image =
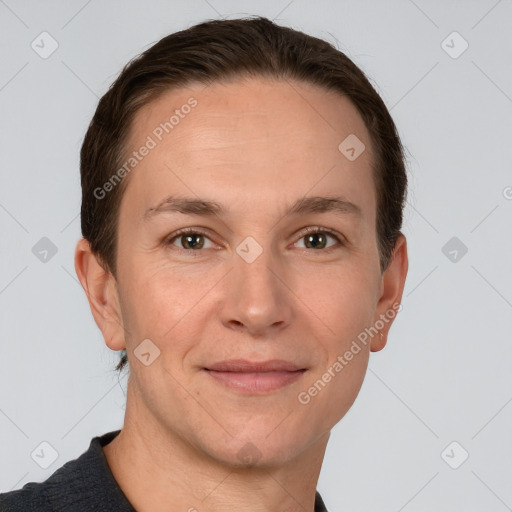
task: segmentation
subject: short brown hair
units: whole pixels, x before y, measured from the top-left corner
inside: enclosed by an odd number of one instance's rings
[[[117,230],[120,204],[129,179],[128,175],[104,197],[98,199],[95,191],[102,187],[122,165],[129,133],[135,113],[165,91],[194,83],[208,83],[245,76],[255,76],[279,79],[294,79],[313,84],[347,97],[359,112],[370,134],[375,153],[375,161],[373,170],[377,201],[377,215],[376,228],[381,272],[387,268],[401,228],[407,188],[404,150],[395,125],[383,101],[364,74],[346,55],[328,42],[293,29],[277,25],[265,17],[254,16],[249,18],[207,21],[165,37],[128,63],[101,99],[87,131],[81,150],[81,181],[82,191],[81,224],[82,236],[90,243],[92,252],[97,256],[104,269],[116,277]],[[124,350],[116,370],[121,370],[128,361]]]

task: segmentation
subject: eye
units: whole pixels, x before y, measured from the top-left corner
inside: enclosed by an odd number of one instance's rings
[[[205,245],[205,240],[211,242],[211,240],[207,237],[205,233],[194,228],[185,228],[175,233],[174,233],[164,241],[164,245],[175,245],[175,240],[179,244],[178,248],[183,250],[194,251],[205,248],[212,248],[206,243]]]
[[[213,248],[213,243],[207,235],[202,231],[196,228],[185,228],[172,234],[164,240],[163,244],[166,246],[171,245],[188,252],[198,252],[202,249]],[[320,249],[329,250],[336,248],[336,245],[343,247],[342,236],[332,230],[320,227],[308,227],[302,233],[299,240],[305,240],[305,249],[312,249],[316,250]],[[327,246],[328,238],[334,239],[335,243]]]
[[[329,246],[326,245],[329,237],[335,240],[339,246],[343,245],[341,238],[337,233],[331,230],[319,227],[308,227],[303,233],[300,238],[300,240],[305,240],[305,249],[330,249],[335,248],[336,244]]]

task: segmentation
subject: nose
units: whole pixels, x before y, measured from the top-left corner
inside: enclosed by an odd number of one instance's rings
[[[225,327],[242,331],[256,337],[268,337],[290,324],[293,313],[293,288],[290,274],[280,262],[277,256],[272,254],[271,249],[264,249],[254,261],[250,262],[238,253],[233,253],[233,267],[226,277],[225,295],[219,307],[220,318]]]

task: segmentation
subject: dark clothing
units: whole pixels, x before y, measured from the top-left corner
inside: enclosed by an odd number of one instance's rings
[[[119,434],[120,430],[116,430],[93,438],[87,451],[76,459],[67,462],[42,483],[30,482],[24,485],[21,489],[5,493],[0,495],[0,512],[136,512],[120,488],[111,471],[102,448],[111,441]],[[315,512],[327,512],[319,493],[317,491],[315,503]]]

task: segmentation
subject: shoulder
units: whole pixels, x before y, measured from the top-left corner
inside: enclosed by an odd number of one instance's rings
[[[34,511],[45,512],[53,510],[47,498],[45,490],[46,490],[44,483],[37,483],[31,482],[24,485],[21,489],[1,494],[0,495],[0,512],[30,512]]]
[[[120,431],[114,431],[92,439],[89,449],[77,458],[69,461],[59,468],[43,482],[29,482],[20,489],[0,494],[0,512],[47,512],[82,511],[90,510],[90,505],[101,499],[102,489],[109,479],[104,477],[108,470],[103,456],[101,452],[102,446],[113,438]]]
[[[0,495],[0,512],[30,512],[34,511],[43,512],[54,512],[64,510],[71,504],[70,499],[74,501],[83,499],[86,489],[80,484],[80,480],[86,466],[83,455],[78,458],[68,462],[58,469],[49,477],[44,482],[30,482],[26,484],[20,489],[8,492]]]

